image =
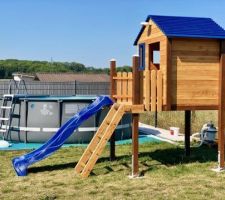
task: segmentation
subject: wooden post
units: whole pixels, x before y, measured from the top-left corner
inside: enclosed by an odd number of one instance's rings
[[[115,95],[116,89],[115,82],[113,78],[115,75],[116,77],[116,61],[115,59],[111,59],[110,62],[110,92],[111,100],[112,98],[115,102],[115,98],[112,96]],[[115,152],[115,132],[114,132],[111,137],[110,140],[110,159],[111,161],[115,160],[116,157]]]
[[[138,154],[138,128],[139,118],[139,114],[132,114],[132,177],[136,177],[139,176]],[[135,56],[137,55],[133,56],[132,63],[133,81],[132,103],[133,105],[141,103],[140,102],[140,76],[138,68],[139,66],[139,56]]]
[[[154,127],[157,128],[158,126],[158,113],[159,112],[155,111],[154,118]]]
[[[112,96],[115,95],[116,90],[116,86],[115,81],[113,78],[115,75],[116,77],[116,61],[115,59],[111,59],[110,62],[110,93],[111,99],[115,100],[116,99]]]
[[[189,110],[185,110],[185,154],[186,156],[190,156],[190,143],[191,127],[191,111]]]
[[[170,39],[167,39],[166,44],[166,52],[167,50],[166,57],[166,108],[167,110],[171,110],[171,84],[172,86],[171,82],[171,78],[172,72],[171,74],[172,64],[172,43]]]
[[[224,168],[224,145],[225,135],[224,137],[225,131],[225,41],[222,41],[221,44],[221,55],[220,59],[219,76],[219,88],[218,107],[218,140],[219,138],[218,145],[218,163],[219,161],[218,171],[223,170]]]

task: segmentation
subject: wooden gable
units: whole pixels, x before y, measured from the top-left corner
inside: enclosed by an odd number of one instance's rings
[[[148,23],[150,24],[146,26],[145,26],[144,30],[141,35],[138,41],[138,44],[143,43],[152,43],[157,42],[161,40],[166,38],[165,34],[161,31],[159,27],[150,19]]]

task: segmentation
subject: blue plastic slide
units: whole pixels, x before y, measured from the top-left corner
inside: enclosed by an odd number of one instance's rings
[[[39,148],[29,153],[22,156],[17,157],[12,160],[13,166],[18,176],[26,176],[27,174],[27,170],[28,166],[45,158],[49,156],[61,147],[69,136],[74,132],[74,130],[78,128],[81,124],[83,122],[100,110],[102,107],[112,105],[113,103],[111,99],[107,96],[100,96],[91,104],[84,108],[79,112],[76,114],[61,127],[48,141]]]

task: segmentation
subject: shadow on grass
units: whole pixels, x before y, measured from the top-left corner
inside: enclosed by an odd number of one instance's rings
[[[72,163],[67,163],[52,165],[39,166],[35,167],[28,168],[28,173],[36,173],[48,171],[62,170],[64,169],[73,168],[75,167],[77,163],[75,162],[70,162]]]
[[[191,148],[191,155],[186,157],[184,153],[184,149],[180,148],[159,149],[152,152],[143,152],[139,154],[139,159],[143,158],[148,157],[159,162],[157,165],[164,165],[168,167],[183,164],[192,163],[196,162],[203,163],[213,161],[217,162],[217,149],[215,148],[210,148],[206,146],[203,146],[198,148],[196,147]],[[141,164],[148,168],[147,169],[140,171],[141,175],[143,175],[147,172],[153,170],[155,165],[148,164],[141,162]]]
[[[191,150],[191,155],[189,156],[185,156],[185,154],[184,149],[180,147],[176,148],[172,148],[158,149],[154,151],[150,152],[141,152],[139,153],[139,157],[140,159],[144,158],[148,159],[148,157],[152,159],[152,160],[156,160],[162,164],[167,166],[180,164],[185,163],[197,162],[197,161],[201,163],[206,162],[213,161],[217,161],[217,148],[210,148],[206,146],[201,146],[203,147],[192,147]],[[120,161],[129,160],[131,159],[131,155],[121,155],[123,156],[118,156],[116,157],[116,161]],[[98,162],[102,162],[109,161],[109,157],[101,157],[98,161]],[[125,162],[121,163],[124,164],[124,163]]]
[[[150,152],[140,152],[139,155],[139,161],[140,165],[143,165],[146,169],[142,171],[141,170],[141,175],[143,175],[147,172],[152,170],[157,166],[164,165],[168,167],[183,164],[192,163],[196,162],[203,163],[212,161],[216,162],[217,160],[217,148],[210,148],[207,146],[203,146],[201,147],[192,147],[191,150],[191,155],[189,156],[185,156],[185,153],[183,148],[177,147],[179,148],[174,148],[158,149],[154,151]],[[122,162],[121,165],[125,166],[131,170],[131,167],[126,163],[131,161],[131,156],[125,155],[121,156],[119,156],[115,159],[120,162]],[[147,163],[145,162],[149,160],[155,160],[159,162],[160,163],[155,164]],[[98,162],[103,162],[108,161],[108,158],[104,157],[105,158],[100,158]],[[123,161],[127,160],[127,162]]]
[[[185,156],[184,152],[185,153],[183,148],[179,148],[159,149],[152,152],[147,153],[149,152],[140,153],[140,157],[150,156],[153,160],[156,160],[162,164],[168,166],[180,164],[190,163],[194,162],[198,162],[202,163],[212,161],[217,161],[217,149],[215,148],[210,148],[206,146],[203,146],[198,148],[196,147],[192,147],[191,150],[191,155],[189,156]]]
[[[150,152],[140,152],[139,154],[140,164],[144,165],[147,169],[141,172],[143,174],[153,169],[155,165],[161,165],[172,166],[180,164],[191,163],[196,162],[205,163],[203,162],[217,161],[217,149],[215,148],[210,148],[206,146],[203,146],[199,148],[191,148],[191,156],[188,157],[184,155],[184,149],[182,148],[172,148],[158,149],[154,151]],[[76,162],[73,162],[69,163],[52,165],[48,165],[29,168],[28,172],[31,173],[35,173],[47,171],[60,170],[71,168],[75,167],[77,163]],[[118,165],[122,165],[127,168],[131,170],[129,164],[131,159],[131,155],[123,155],[121,156],[117,156],[116,161],[119,162]],[[100,163],[109,161],[109,157],[102,157],[96,162]],[[144,162],[148,160],[155,160],[159,162],[158,164],[148,164]],[[113,171],[112,167],[107,166],[102,167],[104,168],[108,171],[107,173],[111,172]],[[91,175],[96,175],[93,173],[91,173]]]

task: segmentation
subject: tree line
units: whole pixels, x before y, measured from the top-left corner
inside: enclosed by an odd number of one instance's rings
[[[38,72],[53,72],[57,73],[61,72],[86,73],[102,73],[109,74],[109,68],[96,68],[91,66],[87,67],[84,64],[76,62],[58,62],[38,61],[21,60],[13,59],[7,59],[5,60],[0,60],[0,77],[1,79],[5,79],[12,78],[12,74],[16,72],[21,73],[34,74]],[[118,71],[124,71],[128,72],[132,69],[128,66],[122,66],[117,68]]]

